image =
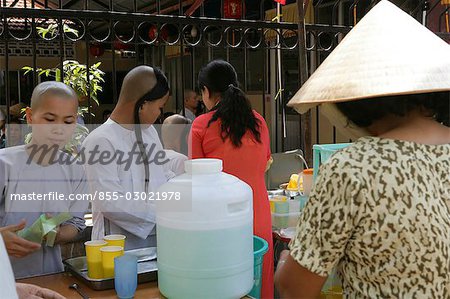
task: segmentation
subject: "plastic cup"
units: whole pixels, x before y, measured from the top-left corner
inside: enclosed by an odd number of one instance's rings
[[[134,255],[127,254],[122,256],[115,258],[115,264],[114,268],[115,276],[115,288],[117,295],[120,299],[126,299],[133,298],[137,287],[137,281],[138,271],[137,265],[138,257]]]
[[[88,272],[88,276],[93,279],[101,279],[104,277],[103,275],[102,254],[100,250],[108,244],[102,240],[91,240],[93,241],[88,241],[84,243],[85,247],[87,262]]]
[[[298,184],[299,188],[299,192],[306,196],[309,196],[310,193],[313,185],[313,169],[306,169],[300,174],[299,178],[299,182]],[[300,185],[302,185],[302,190],[300,190]],[[302,182],[302,184],[300,184],[300,179]]]
[[[114,276],[114,258],[120,256],[124,255],[124,251],[123,247],[119,246],[105,246],[100,249],[100,250],[102,254],[102,258],[103,272],[104,278],[113,278]]]
[[[113,235],[108,235],[103,238],[108,244],[108,246],[120,246],[124,248],[125,248],[125,241],[126,237],[125,235],[115,234],[111,234]]]
[[[283,228],[288,227],[289,217],[289,202],[285,201],[275,202],[275,214],[277,214],[277,217],[275,217],[273,225],[279,228]]]

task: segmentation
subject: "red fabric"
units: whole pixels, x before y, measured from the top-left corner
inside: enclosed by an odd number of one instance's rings
[[[223,168],[224,172],[234,175],[248,184],[252,187],[253,193],[254,234],[266,240],[269,244],[269,251],[265,254],[263,264],[263,274],[261,294],[261,298],[274,298],[274,291],[273,274],[274,274],[272,230],[270,207],[264,177],[266,165],[271,155],[269,134],[267,126],[263,117],[254,110],[254,114],[261,122],[260,130],[261,138],[261,143],[256,142],[250,132],[247,132],[242,139],[242,146],[236,149],[228,138],[223,142],[220,133],[220,120],[213,122],[208,128],[208,123],[214,113],[212,112],[202,115],[196,118],[193,123],[190,137],[189,158],[217,158],[223,160]]]
[[[285,5],[286,4],[286,0],[273,0],[276,2],[280,3],[281,5]]]

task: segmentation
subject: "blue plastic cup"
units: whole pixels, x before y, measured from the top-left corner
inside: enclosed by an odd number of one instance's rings
[[[120,299],[130,299],[134,297],[136,291],[137,285],[137,278],[138,274],[137,267],[137,263],[138,259],[137,256],[131,255],[123,255],[115,258],[114,266],[115,278],[115,288],[117,295]]]

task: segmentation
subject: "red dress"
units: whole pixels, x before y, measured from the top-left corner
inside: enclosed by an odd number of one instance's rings
[[[271,154],[270,149],[270,142],[268,129],[265,121],[263,117],[255,111],[253,111],[254,115],[260,120],[260,129],[261,143],[258,143],[254,138],[252,133],[248,131],[242,138],[242,145],[238,148],[234,147],[230,139],[222,140],[220,129],[220,119],[214,122],[208,127],[208,123],[215,112],[210,112],[196,118],[193,123],[190,136],[191,142],[189,149],[189,155],[192,159],[201,158],[217,158],[223,160],[223,171],[237,177],[252,187],[253,197],[254,234],[266,240],[269,244],[269,251],[265,254],[263,264],[263,276],[261,294],[261,298],[273,298],[274,289],[273,276],[274,272],[273,265],[273,256],[272,229],[270,207],[264,178],[266,166]]]

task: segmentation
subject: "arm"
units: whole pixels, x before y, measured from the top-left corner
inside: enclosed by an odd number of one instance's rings
[[[188,146],[189,150],[189,154],[188,155],[190,159],[204,158],[205,156],[204,152],[203,151],[202,144],[204,135],[204,131],[200,123],[201,118],[197,118],[193,123],[192,126],[191,131],[189,135],[189,142]]]
[[[322,166],[314,188],[298,222],[296,232],[289,245],[291,252],[283,252],[281,264],[276,274],[275,281],[282,295],[288,298],[314,298],[320,295],[320,290],[327,277],[344,256],[347,245],[359,220],[359,212],[358,203],[365,201],[357,199],[360,195],[361,186],[357,176],[351,175],[354,170],[350,169],[345,159],[342,163],[340,159],[332,158],[331,161]]]
[[[87,200],[77,200],[70,202],[69,211],[73,217],[60,225],[58,229],[55,241],[56,244],[62,244],[71,242],[75,240],[80,232],[82,232],[86,227],[84,216],[88,208],[89,204]],[[86,173],[81,165],[74,165],[71,169],[72,173],[71,178],[71,188],[70,193],[73,194],[82,194],[80,195],[88,194],[89,191],[86,178]]]
[[[26,224],[25,220],[19,221],[19,223],[2,227],[0,227],[0,243],[2,236],[8,255],[18,258],[24,257],[40,249],[41,245],[37,243],[29,241],[25,239],[18,236],[17,232],[25,228]],[[7,182],[7,167],[5,162],[0,159],[0,185],[1,189],[5,189]],[[4,194],[0,198],[0,206],[3,211],[5,202]],[[1,210],[0,214],[2,214]]]
[[[289,255],[289,251],[282,251],[275,276],[275,284],[281,298],[318,298],[322,287],[326,280],[326,278],[313,273],[300,265]]]
[[[86,163],[85,169],[88,180],[87,184],[90,192],[93,196],[96,192],[98,197],[91,202],[94,210],[103,214],[103,216],[116,225],[144,239],[148,236],[154,227],[155,220],[154,209],[154,205],[133,200],[127,201],[126,192],[131,190],[126,190],[119,177],[117,161],[115,160],[109,163]],[[86,139],[83,145],[87,159],[90,156],[89,151],[93,149],[97,144],[100,152],[107,151],[111,153],[115,153],[115,149],[108,140],[100,138],[96,140]],[[109,195],[117,200],[99,200],[100,194]]]
[[[264,145],[265,145],[266,149],[266,154],[267,162],[265,172],[266,172],[270,169],[272,162],[273,164],[273,159],[271,155],[270,142],[270,137],[268,128],[264,118],[256,112],[254,112],[261,123],[260,124],[261,140]]]
[[[163,165],[165,169],[166,174],[172,172],[173,176],[168,178],[170,179],[175,176],[182,175],[185,171],[185,163],[183,162],[187,161],[187,157],[182,154],[178,153],[174,153],[170,158],[170,161],[167,163]],[[165,150],[166,152],[167,154],[167,150]]]
[[[76,227],[70,224],[64,224],[66,225],[61,225],[58,230],[57,233],[55,241],[56,244],[61,244],[68,243],[74,240],[77,236],[79,232],[79,231]]]

